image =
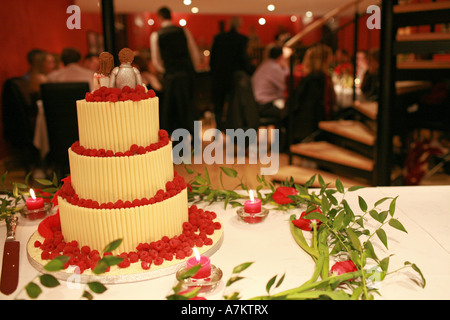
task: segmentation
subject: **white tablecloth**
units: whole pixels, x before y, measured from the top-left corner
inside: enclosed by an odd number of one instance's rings
[[[355,213],[359,210],[357,195],[362,195],[370,207],[378,200],[387,196],[398,197],[395,215],[403,224],[407,230],[408,234],[386,226],[391,257],[389,270],[394,270],[402,266],[405,261],[416,263],[424,274],[428,285],[423,289],[411,280],[420,281],[419,275],[409,269],[389,276],[379,285],[381,296],[376,299],[450,299],[450,186],[421,186],[419,187],[384,187],[366,188],[345,195]],[[239,221],[234,209],[223,210],[223,203],[216,203],[208,207],[206,204],[199,206],[216,212],[224,226],[224,240],[218,251],[211,256],[211,263],[222,269],[224,276],[221,284],[214,293],[206,297],[210,299],[222,299],[224,292],[224,284],[230,277],[234,267],[244,262],[255,263],[241,274],[245,279],[237,282],[228,289],[231,291],[238,291],[243,299],[265,294],[265,286],[269,279],[276,275],[286,274],[284,282],[274,293],[298,286],[311,277],[314,265],[310,257],[300,249],[290,234],[288,222],[291,213],[301,213],[297,211],[284,212],[272,210],[266,220],[260,224],[249,225]],[[175,284],[175,274],[136,283],[107,285],[108,290],[100,295],[95,295],[95,299],[165,299]],[[0,295],[0,299],[27,298],[22,290],[28,282],[34,279],[39,273],[28,263],[25,246],[30,236],[36,229],[39,222],[28,222],[21,220],[17,230],[17,237],[21,244],[20,263],[20,276],[18,288],[11,296]],[[55,289],[45,289],[40,299],[80,299],[84,288],[70,288],[66,282],[61,282],[61,286]],[[6,232],[4,222],[0,226],[0,245],[2,251]],[[380,258],[385,257],[382,243],[374,245]]]

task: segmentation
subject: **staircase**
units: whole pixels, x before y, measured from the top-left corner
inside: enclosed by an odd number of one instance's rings
[[[314,174],[321,174],[325,181],[332,186],[338,177],[346,187],[353,185],[390,185],[399,175],[402,163],[398,163],[396,168],[393,160],[394,136],[406,134],[412,124],[406,123],[407,107],[415,103],[424,92],[430,89],[432,80],[444,78],[448,79],[450,74],[450,61],[422,60],[396,62],[396,55],[402,53],[417,53],[450,52],[450,34],[429,32],[421,34],[415,33],[406,35],[397,33],[398,27],[411,24],[418,25],[450,22],[450,1],[444,1],[399,5],[391,1],[383,1],[383,5],[391,7],[382,10],[390,10],[391,20],[387,25],[392,33],[392,47],[391,51],[383,49],[381,62],[391,61],[389,72],[381,75],[382,82],[379,102],[362,102],[356,101],[352,107],[352,117],[333,121],[323,121],[319,123],[319,131],[312,141],[304,142],[290,146],[289,150],[291,157],[300,157],[303,161],[298,165],[292,165],[281,167],[278,173],[271,178],[275,181],[284,181],[292,176],[295,183],[304,184]],[[396,119],[397,127],[391,124],[391,119]],[[381,42],[390,40],[382,37]],[[308,167],[302,167],[305,162]],[[406,142],[402,141],[404,148]]]

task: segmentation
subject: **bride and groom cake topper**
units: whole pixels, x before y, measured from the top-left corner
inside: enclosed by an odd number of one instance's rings
[[[112,88],[116,87],[120,89],[126,86],[134,88],[138,85],[144,86],[139,70],[131,65],[134,59],[134,52],[128,48],[124,48],[119,51],[118,57],[121,64],[114,68],[114,56],[108,52],[102,52],[99,56],[99,64],[100,62],[99,70],[94,75],[94,90],[97,90],[103,86]]]

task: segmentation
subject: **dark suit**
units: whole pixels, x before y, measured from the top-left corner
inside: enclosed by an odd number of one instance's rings
[[[238,33],[235,29],[219,34],[214,37],[210,58],[210,63],[212,82],[212,97],[215,110],[215,116],[218,130],[225,130],[222,120],[224,104],[231,90],[233,82],[233,77],[236,71],[241,70],[251,74],[254,70],[247,52],[248,41],[248,37]]]
[[[160,108],[161,118],[161,128],[166,130],[171,134],[176,128],[184,128],[194,135],[194,122],[197,118],[197,112],[193,103],[194,80],[195,72],[189,53],[186,37],[184,31],[181,27],[171,25],[163,28],[158,31],[158,42],[162,59],[164,62],[165,71],[163,82],[164,94]]]

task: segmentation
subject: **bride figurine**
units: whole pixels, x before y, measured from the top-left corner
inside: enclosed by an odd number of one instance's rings
[[[139,70],[131,65],[134,59],[134,53],[131,49],[127,48],[123,48],[119,53],[120,66],[116,67],[112,70],[109,82],[109,87],[116,87],[120,89],[128,85],[130,88],[134,88],[138,85],[143,85],[143,83]]]
[[[111,72],[114,67],[114,59],[113,55],[108,52],[102,52],[99,56],[99,70],[95,73],[94,74],[94,80],[93,82],[94,86],[94,90],[96,90],[103,86],[108,87],[109,85]]]

